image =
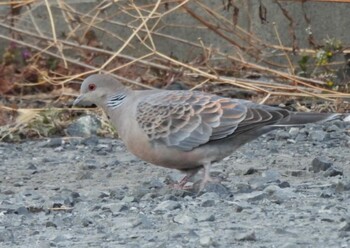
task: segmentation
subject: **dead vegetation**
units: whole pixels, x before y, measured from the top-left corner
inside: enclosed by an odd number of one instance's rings
[[[336,111],[349,111],[349,100],[350,96],[349,75],[339,76],[339,68],[348,68],[346,61],[350,53],[349,49],[340,41],[334,38],[317,42],[310,31],[308,48],[299,47],[295,32],[295,20],[282,1],[276,1],[277,6],[289,23],[290,46],[283,45],[277,24],[273,24],[277,43],[273,44],[266,42],[252,32],[250,24],[246,27],[240,26],[239,18],[245,14],[251,21],[253,13],[258,13],[261,23],[267,22],[270,12],[261,1],[257,11],[252,10],[248,2],[230,0],[218,1],[214,8],[205,1],[193,0],[115,1],[99,1],[87,3],[81,8],[69,1],[58,0],[54,1],[43,0],[37,1],[19,0],[0,3],[6,10],[0,23],[0,39],[9,43],[3,51],[0,70],[0,139],[16,134],[17,139],[24,137],[37,137],[64,134],[62,131],[72,117],[81,114],[82,110],[70,108],[70,104],[80,86],[76,82],[93,73],[112,73],[118,78],[135,87],[154,88],[182,88],[208,91],[227,96],[238,97],[247,97],[262,103],[293,102],[295,107],[303,110]],[[199,35],[209,33],[223,47],[217,46],[203,37],[194,40],[185,36],[186,32],[193,32]],[[185,49],[187,56],[179,58],[180,49]],[[298,103],[305,100],[319,103],[306,105]],[[305,23],[310,23],[308,15],[304,13]],[[181,22],[181,17],[191,20],[187,23]],[[350,1],[322,1],[317,2],[339,2],[346,3]],[[288,1],[300,5],[305,1]]]

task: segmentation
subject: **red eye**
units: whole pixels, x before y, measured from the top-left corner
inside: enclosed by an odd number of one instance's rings
[[[96,89],[96,85],[94,84],[90,84],[89,83],[88,88],[90,91],[94,91]]]

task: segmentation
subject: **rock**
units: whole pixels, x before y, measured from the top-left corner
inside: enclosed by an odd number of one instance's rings
[[[119,202],[117,203],[113,203],[102,206],[102,208],[101,209],[105,211],[109,211],[115,216],[119,215],[120,213],[121,212],[129,210],[129,205],[123,202]]]
[[[80,137],[88,137],[92,135],[96,135],[98,131],[101,127],[101,121],[96,117],[91,115],[87,115],[79,118],[74,122],[67,127],[66,131],[69,136]]]
[[[325,171],[330,168],[333,164],[334,163],[330,162],[328,158],[321,156],[323,157],[317,157],[313,159],[312,164],[312,169],[314,173],[317,173],[321,171]]]
[[[290,138],[290,133],[284,130],[278,130],[276,134],[276,139],[279,140],[286,140]]]
[[[334,167],[335,166],[331,166],[327,171],[325,171],[323,175],[326,177],[334,177],[340,175],[340,176],[343,175],[343,171],[339,169]]]
[[[239,241],[256,241],[256,236],[254,231],[252,231],[248,232],[239,234],[236,235],[235,239]]]
[[[67,240],[67,237],[64,235],[58,235],[51,241],[54,243],[59,243]]]
[[[334,193],[329,190],[325,190],[321,192],[320,197],[323,198],[332,198],[334,195]]]
[[[57,226],[54,222],[50,221],[47,221],[49,222],[46,222],[45,226],[48,227],[52,227],[57,228]]]
[[[264,189],[264,193],[265,192],[269,195],[269,199],[273,202],[279,204],[280,204],[292,198],[294,198],[296,197],[294,192],[289,188],[286,188],[282,189],[276,185],[270,185]]]
[[[88,146],[97,146],[99,143],[99,139],[96,135],[92,135],[92,136],[86,138],[81,141],[81,144]]]
[[[237,193],[248,193],[252,192],[253,189],[252,188],[250,184],[246,183],[238,183],[236,184],[237,190],[236,194]]]
[[[296,127],[291,127],[289,130],[289,134],[291,138],[295,138],[299,133],[300,129]]]
[[[261,176],[258,176],[250,179],[249,182],[250,185],[252,189],[259,190],[261,190],[271,183],[275,182],[279,182],[279,180],[281,177],[281,175],[279,171],[273,169],[269,169],[265,171],[264,171]]]
[[[210,247],[212,244],[212,238],[210,236],[204,235],[206,236],[201,236],[199,240],[200,245],[203,247]]]
[[[206,193],[208,192],[215,193],[220,196],[225,196],[230,194],[230,191],[225,186],[220,183],[214,183],[210,182],[206,184],[201,192],[202,193]],[[200,181],[194,185],[194,190],[195,188],[196,192],[200,184]]]
[[[202,202],[201,205],[203,207],[211,207],[215,206],[216,202],[213,200],[206,200]]]
[[[13,243],[14,241],[14,236],[12,230],[8,229],[5,229],[1,228],[0,231],[0,242],[9,242]]]
[[[342,130],[336,125],[334,124],[330,126],[325,130],[328,132],[339,132]]]
[[[215,216],[213,214],[209,213],[204,213],[202,212],[196,215],[196,219],[200,222],[206,222],[206,221],[210,222],[215,220]]]
[[[340,193],[338,192],[349,191],[350,189],[350,181],[340,181],[336,183],[335,182],[335,186],[334,184],[336,192]]]
[[[280,183],[277,185],[281,188],[289,188],[290,187],[290,183],[286,181],[284,181]]]
[[[87,227],[93,224],[93,223],[92,219],[86,217],[82,219],[81,223],[83,227]]]
[[[173,220],[175,222],[181,224],[185,224],[187,225],[195,223],[196,220],[192,217],[184,213],[182,213],[180,214],[175,216]]]
[[[350,115],[349,115],[342,120],[345,122],[350,122]]]
[[[136,198],[133,196],[125,196],[122,200],[122,201],[127,203],[136,202]]]
[[[28,209],[26,207],[22,206],[18,208],[15,212],[17,214],[21,215],[25,215],[29,213]]]
[[[287,169],[286,174],[296,177],[301,177],[306,175],[308,173],[304,170],[288,170]]]
[[[326,136],[326,132],[325,132],[321,130],[313,130],[315,131],[311,131],[309,134],[309,138],[311,141],[315,141],[319,142],[324,140]]]
[[[30,170],[37,170],[37,166],[31,162],[29,162],[28,165],[27,169]]]
[[[154,212],[159,213],[163,213],[177,209],[181,208],[181,204],[178,202],[170,200],[166,200],[158,204],[156,208],[155,207]]]
[[[145,186],[150,189],[154,188],[155,189],[159,189],[165,187],[165,184],[162,182],[164,181],[162,181],[157,178],[154,178],[152,179],[148,182],[144,183]]]
[[[306,141],[307,139],[307,135],[304,133],[300,133],[296,136],[295,141],[297,142],[302,141]]]
[[[251,175],[256,173],[259,171],[256,169],[251,167],[242,175]]]
[[[237,200],[250,202],[259,201],[267,197],[268,195],[267,193],[260,191],[255,191],[251,193],[241,194],[238,195],[234,198]]]
[[[341,231],[350,232],[350,221],[345,221],[341,223],[339,231]]]
[[[49,139],[41,145],[41,147],[56,148],[62,146],[64,144],[64,140],[61,138],[51,138]]]

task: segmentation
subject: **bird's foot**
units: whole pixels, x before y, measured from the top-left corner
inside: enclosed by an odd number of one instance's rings
[[[193,187],[192,186],[188,186],[186,185],[191,177],[192,176],[187,175],[185,176],[177,183],[172,184],[171,186],[173,189],[180,190],[191,190]]]
[[[201,181],[199,187],[198,193],[200,193],[202,190],[203,192],[203,190],[208,183],[220,183],[221,180],[217,178],[214,178],[208,175],[205,175],[203,179]]]

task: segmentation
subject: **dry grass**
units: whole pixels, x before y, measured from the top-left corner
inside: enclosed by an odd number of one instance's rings
[[[9,120],[0,131],[0,137],[6,137],[44,117],[43,113],[62,112],[71,114],[82,110],[68,109],[69,103],[77,93],[78,86],[71,83],[93,73],[113,73],[117,78],[136,87],[152,88],[168,86],[176,81],[182,81],[186,88],[192,89],[209,90],[216,88],[216,93],[228,86],[238,92],[249,92],[255,94],[255,100],[263,103],[283,98],[317,98],[332,102],[334,106],[345,104],[342,99],[350,98],[348,85],[340,91],[321,77],[307,77],[296,74],[297,63],[290,58],[296,53],[314,58],[319,51],[315,48],[304,48],[288,47],[284,45],[276,27],[275,32],[277,44],[269,44],[252,34],[249,29],[239,26],[237,8],[233,1],[219,1],[217,8],[212,8],[199,0],[155,0],[148,4],[139,4],[135,1],[98,1],[94,4],[87,4],[83,12],[68,1],[59,0],[21,1],[4,1],[0,5],[8,6],[9,12],[0,23],[0,27],[9,31],[8,35],[0,34],[0,38],[11,43],[3,56],[3,61],[0,73],[3,79],[0,88],[5,100],[0,105],[0,115]],[[192,29],[196,32],[205,30],[230,47],[230,53],[223,52],[220,48],[214,48],[210,42],[202,39],[193,40],[181,38],[167,31],[169,27],[181,29]],[[159,45],[159,41],[171,44],[171,46],[185,46],[190,51],[195,51],[186,62],[173,56]],[[169,22],[174,15],[182,15],[193,18],[191,24],[181,25]],[[336,63],[316,64],[314,71],[319,71],[326,67],[340,66]],[[348,54],[349,49],[333,49],[331,53]],[[282,1],[277,1],[286,18],[291,18],[287,10],[283,8]],[[48,30],[42,30],[44,16],[50,25]],[[45,132],[37,131],[38,136],[50,134],[50,127],[46,127]],[[61,128],[65,124],[53,122],[51,128]],[[273,58],[279,55],[285,63],[277,63]],[[249,8],[243,5],[242,11],[249,12]],[[68,118],[60,117],[60,122],[64,122]],[[349,1],[326,1],[336,3]],[[11,120],[8,116],[17,116]],[[111,43],[115,48],[111,49]],[[226,12],[221,11],[226,8]]]

